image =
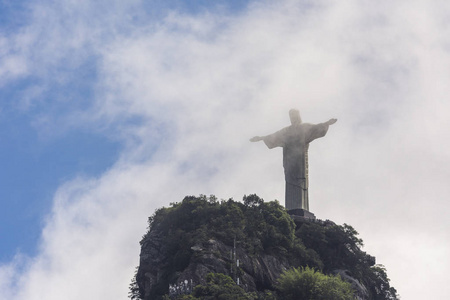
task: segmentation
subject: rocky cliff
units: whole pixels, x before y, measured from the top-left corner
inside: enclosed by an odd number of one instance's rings
[[[243,203],[231,200],[219,201],[214,197],[187,197],[180,203],[175,203],[171,207],[159,209],[149,220],[149,230],[141,242],[140,264],[135,279],[134,299],[162,299],[163,295],[190,294],[195,286],[205,284],[208,273],[220,273],[228,275],[247,292],[255,292],[254,295],[269,290],[275,291],[276,281],[284,271],[294,267],[309,266],[328,274],[340,274],[343,279],[351,283],[357,299],[397,299],[395,289],[389,286],[389,281],[382,266],[375,265],[375,258],[360,250],[363,241],[356,237],[357,233],[352,227],[347,225],[339,226],[330,221],[312,220],[298,218],[294,221],[276,201],[266,202],[254,195],[244,197]]]
[[[193,287],[199,284],[205,284],[206,274],[213,273],[221,273],[229,275],[236,279],[239,278],[240,284],[248,291],[255,291],[270,288],[282,272],[289,267],[289,263],[285,260],[277,258],[271,255],[264,254],[256,256],[249,256],[242,248],[237,247],[234,254],[233,246],[225,244],[219,240],[211,239],[204,243],[191,247],[193,254],[190,258],[185,269],[174,273],[174,279],[169,286],[182,287],[187,281],[189,290],[191,283]],[[142,247],[140,264],[137,279],[144,299],[151,299],[158,294],[168,293],[167,286],[158,286],[162,276],[165,272],[171,258],[167,256],[163,245],[154,238],[157,237],[153,234],[147,237],[143,242]],[[237,267],[237,260],[239,260],[239,267]],[[232,259],[235,254],[236,260]]]

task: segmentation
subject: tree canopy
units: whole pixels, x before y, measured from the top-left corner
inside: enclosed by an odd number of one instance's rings
[[[308,267],[301,267],[288,270],[281,274],[277,284],[277,288],[280,292],[280,299],[289,300],[303,299],[314,300],[354,300],[354,293],[350,284],[344,281],[337,275],[327,275]]]

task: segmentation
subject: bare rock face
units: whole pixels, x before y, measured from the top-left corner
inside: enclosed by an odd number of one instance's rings
[[[351,276],[350,276],[348,271],[346,270],[338,269],[333,271],[334,274],[338,275],[344,280],[350,283],[355,292],[355,300],[365,300],[370,298],[369,293],[366,287],[363,285],[357,280]]]
[[[290,267],[288,262],[267,254],[257,255],[252,256],[248,254],[238,245],[235,247],[227,245],[220,241],[215,239],[210,239],[205,244],[192,246],[190,250],[190,258],[184,270],[176,272],[176,278],[175,282],[170,282],[170,286],[182,286],[187,283],[187,288],[206,283],[205,279],[208,273],[222,273],[228,275],[237,281],[239,277],[239,283],[245,290],[250,292],[272,287],[276,280],[283,271]],[[165,246],[161,243],[162,239],[157,230],[153,230],[141,243],[140,266],[136,277],[140,292],[144,296],[144,300],[153,299],[155,294],[162,294],[169,289],[167,277],[167,269],[170,269],[169,262],[171,258],[167,256]]]
[[[167,264],[167,259],[164,254],[164,248],[162,243],[161,238],[158,234],[150,234],[146,239],[141,242],[141,246],[140,263],[136,279],[141,295],[145,295],[145,299],[149,299],[150,293],[155,286],[158,282],[161,274]]]

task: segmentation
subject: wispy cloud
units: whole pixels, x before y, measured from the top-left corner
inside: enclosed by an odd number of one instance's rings
[[[39,255],[26,261],[24,270],[16,272],[14,262],[0,269],[0,285],[7,293],[4,299],[126,299],[129,281],[138,262],[139,240],[146,228],[146,219],[156,208],[181,199],[186,194],[215,194],[219,197],[240,199],[243,195],[255,192],[267,200],[283,198],[284,188],[281,152],[247,142],[251,136],[270,133],[288,125],[288,108],[299,107],[304,121],[318,123],[336,116],[339,120],[324,138],[311,144],[311,207],[318,217],[351,224],[360,231],[370,253],[387,266],[393,284],[406,299],[421,299],[432,290],[437,300],[450,292],[438,277],[425,291],[409,284],[437,274],[442,268],[430,268],[426,257],[439,252],[442,265],[448,266],[449,246],[442,237],[450,225],[445,216],[446,200],[450,194],[447,181],[449,172],[447,100],[450,56],[446,20],[450,12],[445,2],[394,4],[354,1],[346,2],[324,1],[314,4],[287,0],[276,4],[256,2],[237,15],[219,12],[190,15],[181,11],[172,11],[159,18],[143,21],[138,2],[129,5],[65,1],[60,4],[36,5],[31,24],[11,38],[19,43],[18,51],[6,50],[10,66],[0,76],[12,80],[36,72],[48,85],[77,78],[77,67],[94,55],[96,67],[91,104],[63,116],[61,121],[91,127],[103,126],[105,134],[117,137],[125,146],[120,159],[99,178],[79,178],[59,187],[43,232]],[[419,265],[417,274],[404,270],[411,264]],[[9,286],[14,272],[19,285]],[[428,233],[427,243],[415,248]]]

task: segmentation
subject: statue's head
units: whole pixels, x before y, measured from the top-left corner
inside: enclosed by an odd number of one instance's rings
[[[291,109],[289,112],[290,120],[292,125],[297,124],[303,123],[302,122],[300,115],[299,110],[295,109]]]

